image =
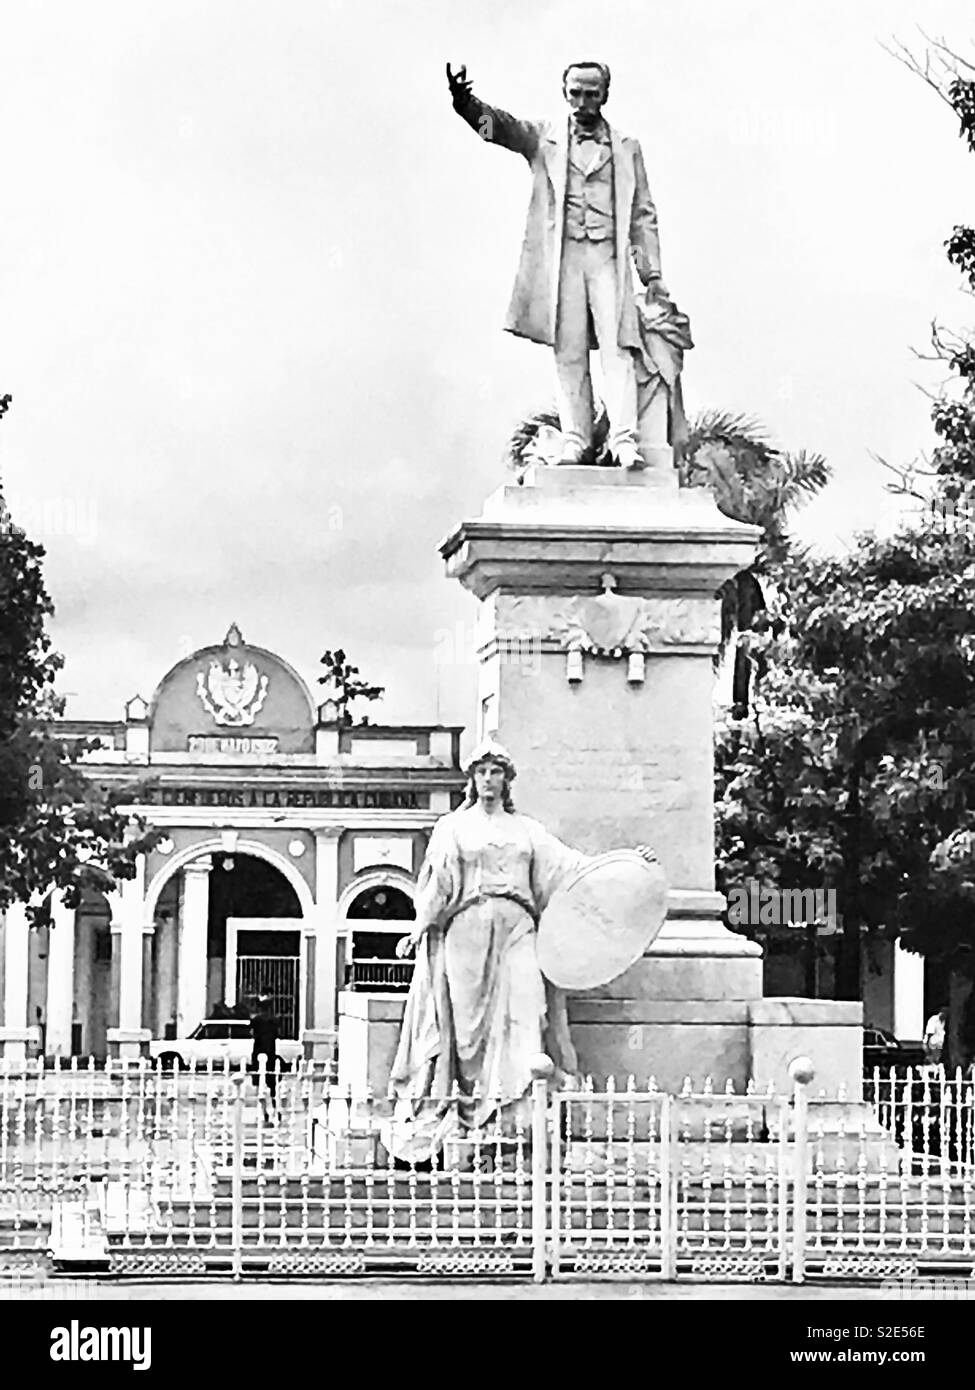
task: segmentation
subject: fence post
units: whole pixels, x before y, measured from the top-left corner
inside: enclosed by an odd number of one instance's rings
[[[789,1074],[794,1084],[794,1140],[792,1281],[797,1284],[804,1282],[807,1232],[807,1211],[809,1167],[808,1160],[808,1087],[815,1075],[815,1067],[810,1058],[803,1056],[794,1059],[789,1065]]]
[[[548,1083],[554,1072],[554,1064],[546,1054],[538,1054],[532,1061],[532,1267],[534,1283],[545,1282],[547,1267],[546,1239],[548,1232],[548,1137],[547,1133],[548,1111]]]
[[[660,1202],[661,1273],[664,1281],[673,1281],[676,1276],[676,1179],[674,1175],[672,1133],[673,1128],[672,1097],[667,1093],[663,1093],[660,1104],[660,1164],[659,1168]]]
[[[231,1220],[232,1248],[232,1269],[234,1281],[240,1281],[242,1272],[243,1214],[243,1089],[246,1083],[245,1075],[237,1074],[232,1078],[234,1089],[232,1127],[232,1197]]]

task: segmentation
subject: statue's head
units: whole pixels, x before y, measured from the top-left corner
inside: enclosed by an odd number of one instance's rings
[[[467,793],[464,806],[469,807],[480,801],[486,808],[500,804],[506,812],[514,810],[510,787],[517,773],[512,759],[502,745],[489,738],[475,749],[465,768],[468,778]]]
[[[582,125],[592,125],[599,119],[602,107],[608,99],[610,83],[610,68],[602,63],[588,60],[568,65],[563,74],[563,92],[576,120]]]

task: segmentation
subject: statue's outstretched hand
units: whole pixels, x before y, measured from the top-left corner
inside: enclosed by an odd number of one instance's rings
[[[456,73],[453,72],[450,63],[446,63],[446,71],[448,83],[452,100],[455,106],[463,106],[472,95],[472,81],[467,78],[466,65],[462,65]]]

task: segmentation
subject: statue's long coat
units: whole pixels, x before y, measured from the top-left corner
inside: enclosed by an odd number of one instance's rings
[[[456,106],[459,113],[483,139],[522,154],[531,166],[533,184],[521,257],[505,327],[511,333],[554,347],[555,342],[569,146],[569,121],[523,121],[472,96]],[[627,272],[617,275],[619,345],[641,351],[641,340],[629,268],[630,256],[641,279],[661,271],[656,209],[650,195],[640,144],[610,127],[610,145],[614,168],[614,195],[617,266]]]

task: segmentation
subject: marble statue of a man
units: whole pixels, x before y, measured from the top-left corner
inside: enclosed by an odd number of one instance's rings
[[[610,73],[604,64],[587,61],[571,65],[563,75],[563,91],[570,111],[565,118],[549,121],[521,120],[476,98],[464,67],[446,71],[455,110],[485,140],[522,154],[531,167],[533,185],[522,254],[506,323],[508,332],[554,347],[563,450],[560,463],[588,462],[595,423],[589,349],[598,346],[609,427],[609,451],[619,465],[632,468],[643,466],[638,437],[637,369],[644,355],[640,316],[634,291],[633,269],[644,287],[643,305],[668,300],[661,276],[657,220],[639,143],[610,126],[601,115],[609,93]],[[666,410],[652,443],[667,444]]]

